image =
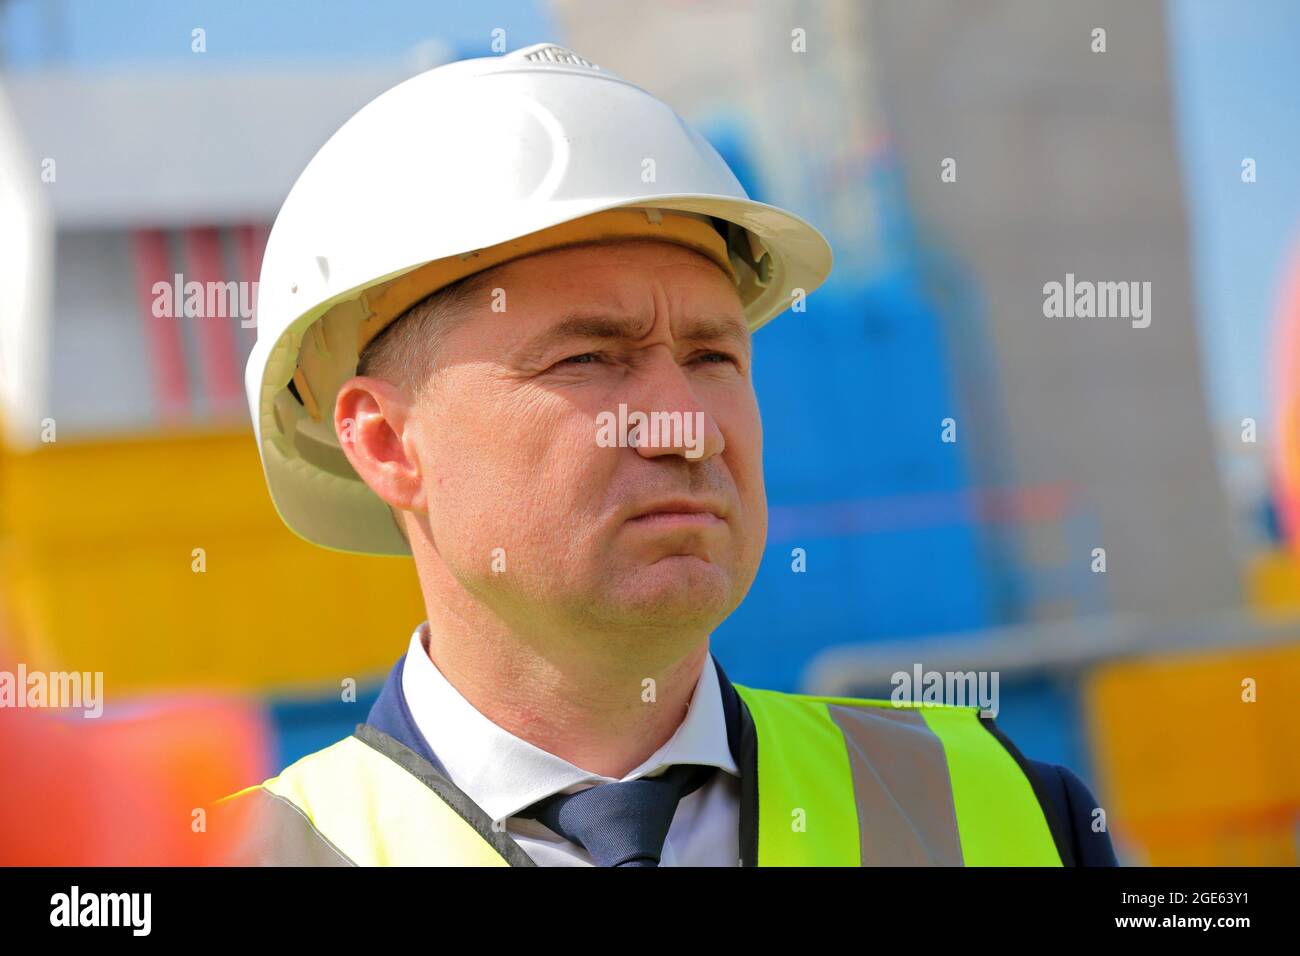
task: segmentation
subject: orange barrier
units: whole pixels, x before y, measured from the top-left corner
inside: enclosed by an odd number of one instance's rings
[[[34,710],[0,708],[0,865],[42,866],[165,865],[207,865],[220,860],[238,834],[208,833],[205,807],[224,795],[270,775],[269,729],[259,710],[250,703],[230,698],[158,698],[131,704],[129,716],[87,718]]]

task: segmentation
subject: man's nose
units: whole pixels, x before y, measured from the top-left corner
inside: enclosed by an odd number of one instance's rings
[[[634,410],[644,414],[639,429],[630,427],[629,442],[642,457],[650,458],[673,455],[692,461],[704,461],[723,451],[725,440],[715,420],[698,396],[691,382],[689,369],[682,367],[668,349],[655,348],[653,357],[637,379],[637,387],[627,400],[630,420]]]

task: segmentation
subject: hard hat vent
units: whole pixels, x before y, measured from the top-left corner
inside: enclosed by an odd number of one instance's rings
[[[601,68],[585,58],[565,48],[552,44],[541,44],[517,51],[511,56],[530,61],[580,67],[597,70]]]

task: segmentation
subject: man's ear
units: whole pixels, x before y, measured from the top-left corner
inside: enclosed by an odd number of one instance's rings
[[[386,380],[368,376],[355,376],[342,384],[337,396],[334,411],[334,422],[342,450],[357,473],[372,491],[391,507],[409,511],[423,511],[424,497],[420,464],[414,452],[417,444],[411,431],[415,421],[409,401],[399,388]]]

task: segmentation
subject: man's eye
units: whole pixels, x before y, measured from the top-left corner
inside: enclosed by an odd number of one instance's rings
[[[696,361],[701,361],[707,364],[713,364],[736,363],[736,359],[732,355],[722,352],[709,352],[699,355]]]
[[[557,365],[574,364],[594,364],[598,359],[597,353],[583,353],[566,358],[557,363]]]

